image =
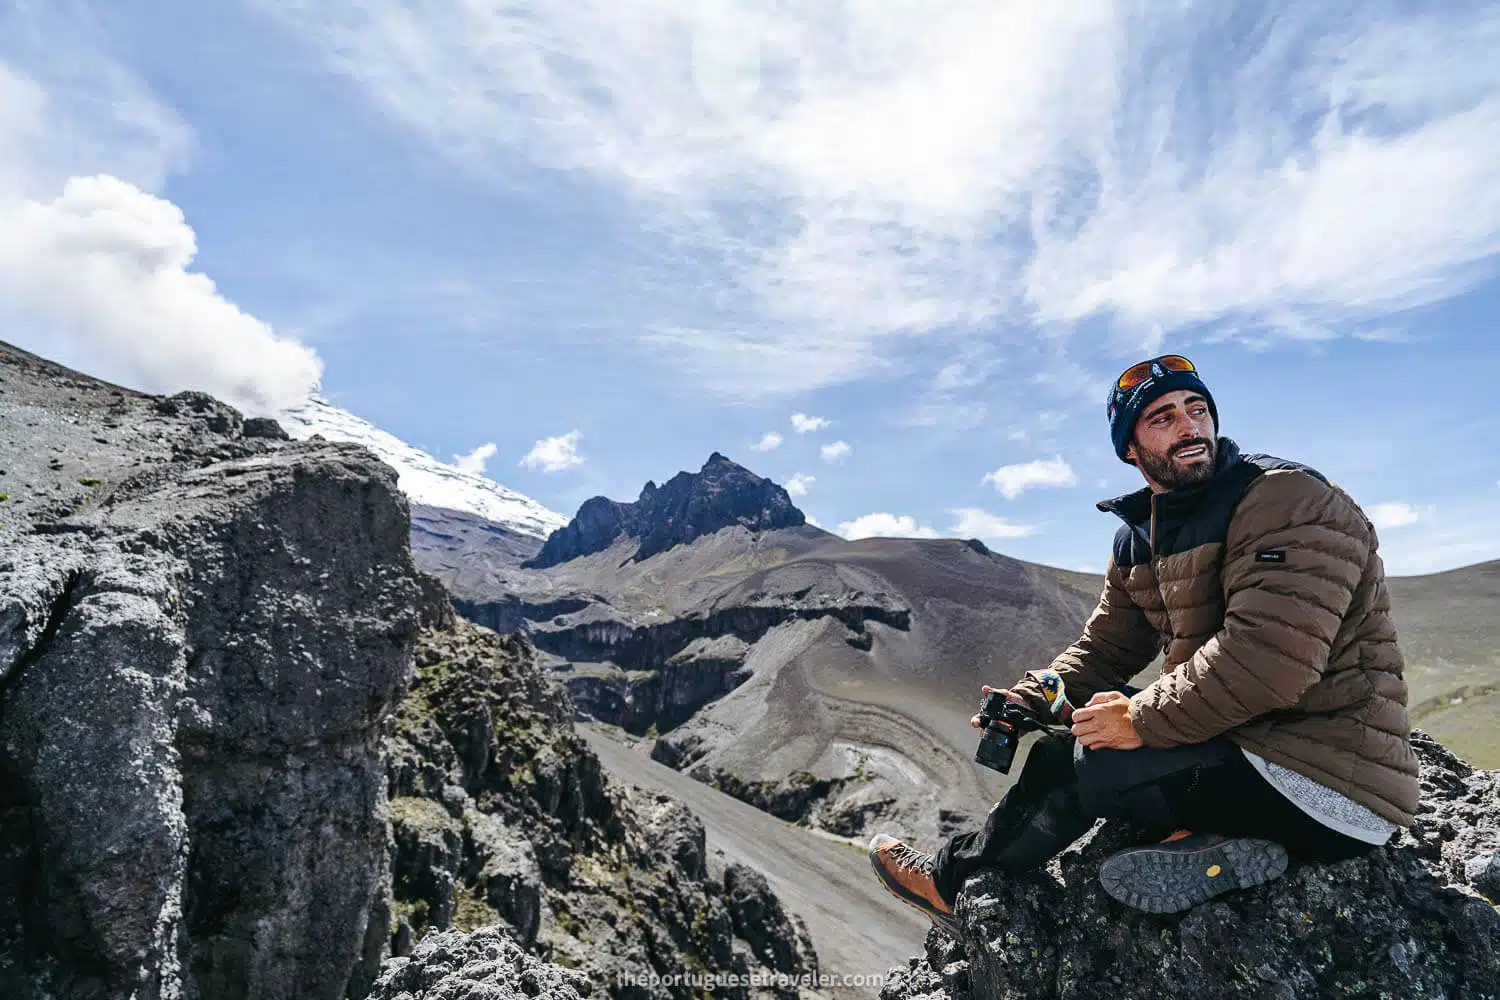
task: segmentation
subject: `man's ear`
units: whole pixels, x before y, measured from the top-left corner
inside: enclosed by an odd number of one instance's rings
[[[1136,443],[1133,438],[1127,445],[1125,457],[1128,462],[1139,467],[1137,459]]]

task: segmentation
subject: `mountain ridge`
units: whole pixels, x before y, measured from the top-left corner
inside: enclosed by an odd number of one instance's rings
[[[538,555],[522,564],[522,569],[546,569],[608,548],[622,537],[637,539],[638,545],[630,560],[640,562],[673,547],[736,525],[755,531],[800,527],[806,523],[806,517],[791,501],[786,489],[714,451],[698,473],[680,472],[659,487],[649,479],[634,502],[619,502],[600,495],[585,501],[574,518],[548,538]]]
[[[527,536],[545,539],[569,520],[529,497],[479,474],[444,463],[366,420],[336,406],[322,396],[314,395],[301,405],[281,413],[276,419],[293,439],[306,440],[319,435],[329,440],[353,442],[365,446],[398,473],[398,488],[412,503],[473,514]]]

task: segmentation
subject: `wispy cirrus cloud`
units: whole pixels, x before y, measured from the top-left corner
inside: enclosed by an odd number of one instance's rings
[[[305,39],[382,110],[470,172],[509,186],[537,165],[591,178],[647,208],[667,244],[710,262],[720,296],[748,318],[730,331],[697,315],[644,333],[648,345],[743,395],[797,391],[865,376],[916,337],[1067,335],[1074,325],[1137,345],[1208,324],[1218,336],[1261,342],[1343,336],[1379,317],[1456,294],[1491,272],[1500,246],[1500,192],[1490,179],[1500,151],[1500,10],[1478,2],[1419,12],[1397,3],[1175,3],[838,3],[807,10],[730,0],[697,3],[540,0],[521,7],[492,0],[249,0]]]

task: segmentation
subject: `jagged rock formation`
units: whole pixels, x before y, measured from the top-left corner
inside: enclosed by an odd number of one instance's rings
[[[656,759],[790,820],[852,838],[894,826],[908,836],[937,836],[970,822],[1002,788],[996,777],[975,767],[968,720],[982,684],[1008,680],[1047,661],[1076,635],[1092,599],[1051,570],[1004,557],[973,541],[882,539],[847,542],[809,525],[754,530],[737,523],[639,560],[639,539],[619,533],[603,548],[542,569],[523,569],[508,539],[446,514],[421,527],[418,563],[442,577],[463,616],[502,632],[520,628],[530,636],[551,676],[565,684],[579,715],[641,735],[657,734]],[[582,514],[573,527],[594,523]]]
[[[707,973],[811,975],[817,960],[802,922],[789,916],[758,874],[740,865],[710,874],[702,822],[673,798],[607,782],[596,756],[572,726],[573,709],[564,690],[546,678],[525,635],[501,636],[465,621],[454,621],[445,598],[430,594],[416,651],[417,674],[388,746],[397,922],[394,951],[402,956],[420,939],[414,969],[431,969],[434,959],[423,949],[434,932],[503,924],[520,945],[552,963],[585,972],[597,996],[647,998],[691,996],[689,985],[639,986],[646,977]],[[510,973],[499,967],[491,978],[503,989]],[[753,995],[742,989],[719,991],[731,996]]]
[[[390,470],[358,446],[288,442],[273,421],[249,420],[201,393],[154,398],[98,382],[0,344],[0,856],[0,996],[22,1000],[65,998],[321,1000],[364,996],[384,955],[390,922],[382,726],[406,682],[417,621],[417,581],[409,555],[407,510]]]
[[[588,977],[576,971],[545,962],[526,952],[499,928],[486,928],[470,934],[451,932],[429,934],[409,957],[392,958],[383,968],[368,1000],[420,1000],[426,998],[449,1000],[517,1000],[524,997],[540,1000],[574,1000],[597,995]]]
[[[622,503],[599,496],[586,501],[569,525],[552,533],[539,553],[523,566],[539,570],[607,549],[623,536],[639,541],[632,558],[639,562],[670,548],[736,525],[755,531],[802,526],[806,517],[794,506],[784,488],[752,473],[715,451],[697,474],[681,472],[659,488],[648,480],[635,503]]]
[[[1152,916],[1125,908],[1104,894],[1096,878],[1100,862],[1128,841],[1128,832],[1105,824],[1081,850],[1072,849],[1043,872],[1009,879],[987,872],[970,879],[955,908],[965,933],[958,942],[934,930],[927,939],[927,954],[891,972],[881,1000],[1001,1000],[1026,997],[1114,1000],[1123,995],[1149,1000],[1186,997],[1287,998],[1353,996],[1378,998],[1445,997],[1455,1000],[1490,1000],[1500,994],[1500,890],[1500,771],[1475,771],[1424,735],[1413,739],[1422,765],[1423,802],[1417,824],[1394,845],[1337,865],[1297,865],[1283,878],[1252,890],[1228,894],[1180,915]]]
[[[823,617],[825,604],[860,635],[867,616],[898,622],[901,611],[873,595],[864,601],[837,600],[715,608],[712,599],[743,574],[826,544],[831,537],[811,525],[757,532],[736,525],[637,563],[630,560],[636,541],[620,538],[608,549],[544,570],[522,570],[509,554],[512,541],[444,511],[438,516],[417,515],[424,525],[412,535],[418,564],[442,578],[463,616],[502,633],[523,628],[569,690],[581,715],[642,732],[668,729],[748,679],[746,662],[754,643],[775,627],[792,620]]]

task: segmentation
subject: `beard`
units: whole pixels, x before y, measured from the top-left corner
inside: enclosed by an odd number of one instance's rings
[[[1217,452],[1215,441],[1203,437],[1176,443],[1166,452],[1152,452],[1142,447],[1137,439],[1135,443],[1138,468],[1150,479],[1166,489],[1173,490],[1201,483],[1211,478],[1215,470]],[[1205,457],[1186,464],[1176,462],[1175,457],[1180,451],[1200,445],[1206,446]]]

